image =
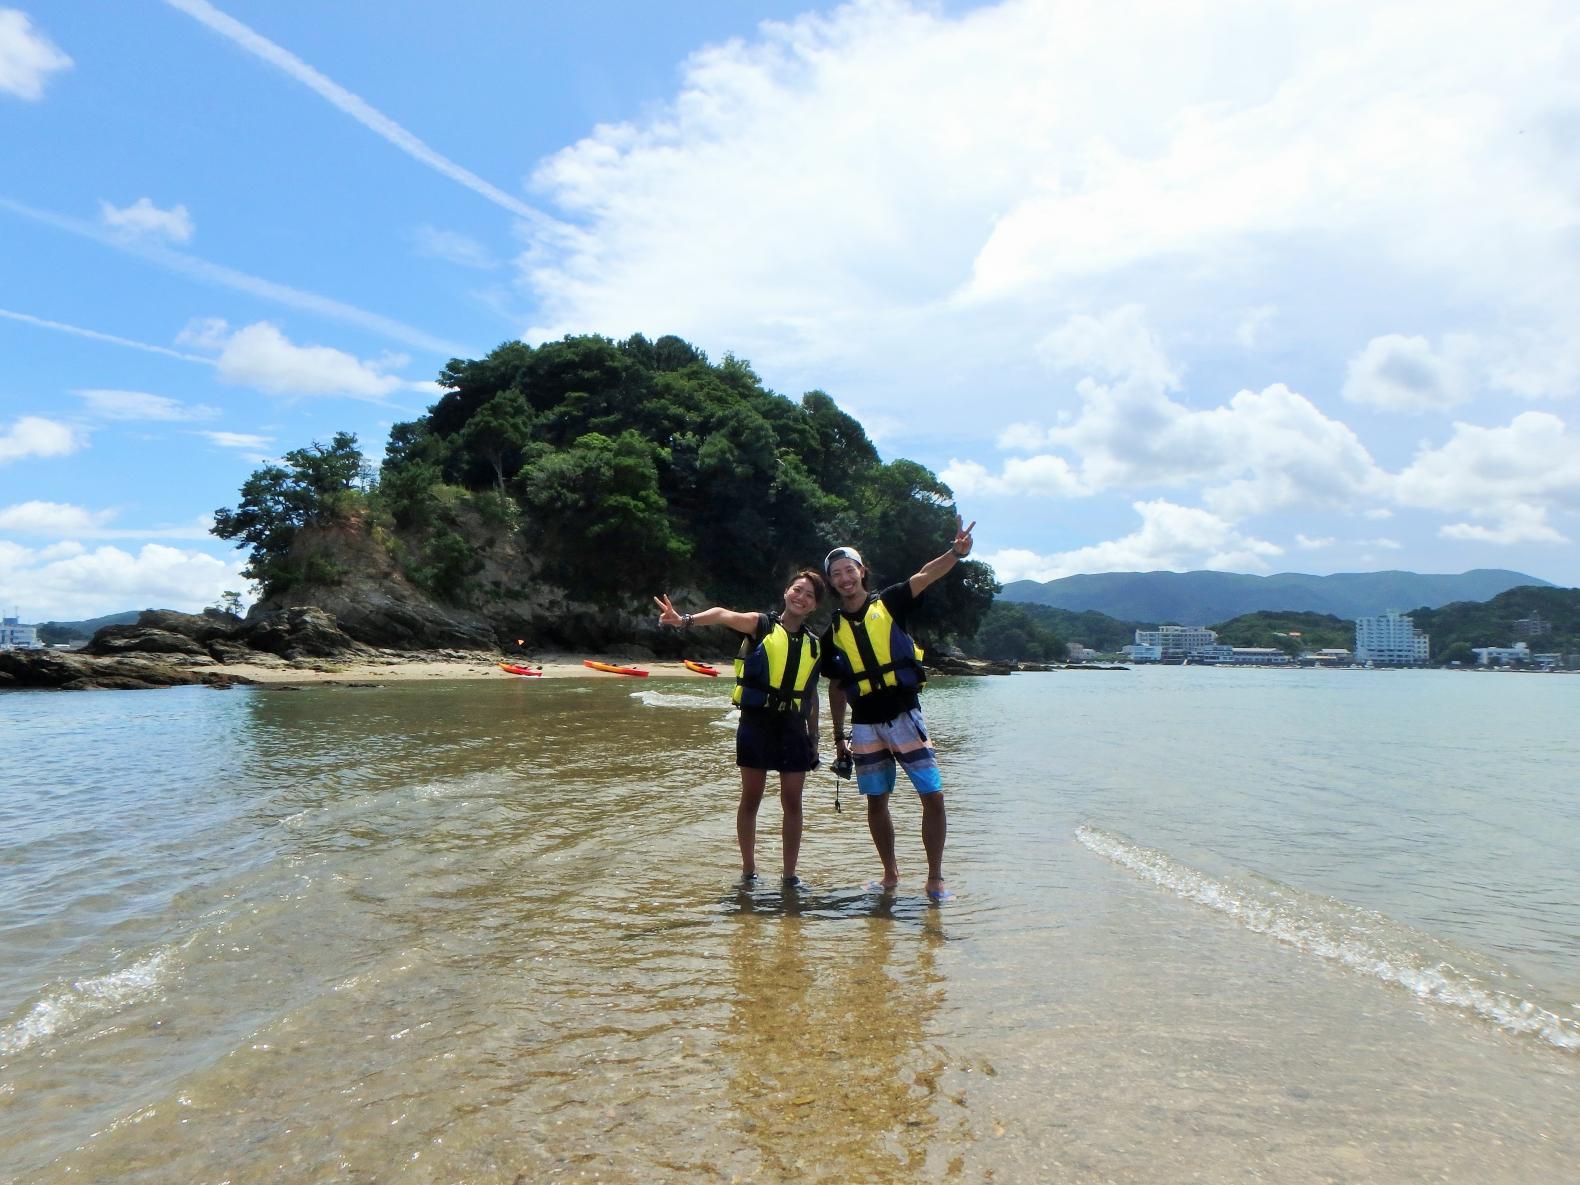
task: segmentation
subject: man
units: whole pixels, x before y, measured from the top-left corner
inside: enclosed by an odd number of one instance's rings
[[[853,759],[858,787],[867,802],[868,827],[883,867],[882,889],[891,890],[900,882],[889,799],[896,783],[896,760],[921,798],[923,843],[928,862],[926,893],[933,901],[947,898],[941,866],[947,826],[940,774],[920,708],[918,691],[925,682],[919,651],[905,630],[912,608],[920,595],[970,553],[975,522],[962,529],[959,515],[951,549],[926,564],[908,580],[872,594],[866,587],[867,571],[858,552],[852,547],[837,547],[825,558],[825,572],[838,604],[825,638],[823,666],[829,678],[829,702],[839,759]],[[843,729],[847,702],[851,710],[852,728],[848,743]]]

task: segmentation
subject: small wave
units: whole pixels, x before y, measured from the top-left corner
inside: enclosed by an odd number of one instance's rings
[[[1460,949],[1373,912],[1329,898],[1312,896],[1254,875],[1216,878],[1174,860],[1164,853],[1083,824],[1074,833],[1082,846],[1176,895],[1226,915],[1252,931],[1406,989],[1421,999],[1475,1014],[1509,1032],[1533,1036],[1565,1051],[1580,1051],[1580,1021],[1524,999],[1518,990],[1497,985],[1513,977],[1486,957]]]
[[[154,995],[165,977],[172,961],[172,950],[165,949],[137,962],[112,972],[79,980],[41,999],[19,1020],[0,1028],[0,1056],[11,1056],[38,1042],[74,1029],[93,1019],[113,1014]]]
[[[661,708],[717,708],[719,704],[719,697],[715,695],[701,695],[643,690],[631,693],[631,698],[639,699],[646,707]]]

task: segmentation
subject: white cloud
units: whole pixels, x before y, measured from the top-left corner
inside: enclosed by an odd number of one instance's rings
[[[221,431],[205,431],[197,433],[217,447],[241,452],[249,460],[260,464],[270,460],[270,451],[273,447],[273,438],[261,435]]]
[[[1391,334],[1373,338],[1359,354],[1350,360],[1342,393],[1345,400],[1386,410],[1401,411],[1442,411],[1466,402],[1474,394],[1469,345],[1464,338],[1446,340],[1442,348],[1435,348],[1423,337]]]
[[[1508,333],[1446,333],[1434,344],[1424,337],[1389,334],[1374,338],[1350,361],[1342,395],[1347,400],[1385,410],[1406,412],[1447,411],[1483,394],[1507,394],[1531,400],[1571,398],[1580,390],[1580,338],[1564,329],[1537,330],[1527,327]]]
[[[85,440],[81,433],[70,425],[36,416],[22,416],[7,427],[0,428],[0,464],[28,457],[48,458],[69,455],[84,446]]]
[[[443,230],[424,224],[418,226],[413,233],[414,247],[420,255],[443,260],[462,266],[482,270],[489,270],[499,267],[500,263],[487,248],[469,236],[453,231]]]
[[[260,435],[238,433],[225,431],[205,431],[200,434],[212,443],[227,448],[254,450],[269,448],[273,443],[272,438]]]
[[[1428,7],[1347,2],[1272,6],[1225,0],[1077,5],[1011,0],[950,15],[931,5],[862,0],[701,51],[687,62],[675,100],[639,120],[604,126],[542,164],[535,181],[578,225],[578,233],[540,236],[520,265],[543,310],[528,336],[542,340],[595,325],[616,332],[659,325],[701,341],[729,343],[769,373],[861,371],[863,354],[930,376],[971,357],[1022,353],[1039,325],[1117,290],[1169,293],[1169,322],[1223,315],[1208,293],[1250,310],[1232,332],[1243,345],[1261,340],[1269,296],[1308,340],[1325,330],[1312,315],[1382,320],[1403,301],[1469,306],[1504,333],[1563,341],[1580,310],[1575,288],[1572,83],[1580,9],[1543,0],[1513,0],[1492,10],[1479,0],[1450,0]],[[1506,378],[1548,386],[1560,366]]]
[[[1034,452],[1046,443],[1046,432],[1039,424],[1023,421],[1014,423],[1001,430],[996,440],[996,445],[1002,452]]]
[[[1278,383],[1259,392],[1239,391],[1221,406],[1195,411],[1168,395],[1180,385],[1179,373],[1137,307],[1123,307],[1103,317],[1076,316],[1044,339],[1045,354],[1060,366],[1091,368],[1108,381],[1089,376],[1078,381],[1081,411],[1061,425],[1044,431],[1020,422],[1000,435],[1000,444],[1023,450],[1039,446],[1059,451],[1007,460],[1000,475],[992,475],[978,462],[953,460],[944,479],[963,493],[1075,495],[1115,489],[1132,491],[1158,485],[1199,485],[1208,508],[1230,519],[1243,519],[1294,506],[1347,507],[1382,490],[1385,477],[1355,433],[1346,425],[1325,415],[1307,398]]]
[[[10,599],[22,608],[27,620],[72,620],[132,609],[152,607],[194,611],[217,600],[223,590],[246,588],[238,560],[222,560],[203,552],[149,542],[134,553],[109,545],[90,550],[64,545],[33,551],[0,539],[0,574]]]
[[[184,244],[191,239],[194,229],[190,215],[185,205],[177,205],[167,210],[155,206],[149,198],[143,197],[129,207],[117,208],[109,202],[100,200],[101,220],[110,228],[136,235],[147,235]]]
[[[1043,357],[1056,368],[1083,372],[1098,378],[1121,381],[1143,391],[1159,394],[1179,388],[1181,379],[1178,369],[1170,360],[1161,341],[1148,323],[1144,307],[1130,303],[1101,316],[1075,315],[1043,338],[1038,348]]]
[[[70,67],[73,61],[41,33],[35,30],[26,14],[16,9],[0,9],[0,90],[32,102],[42,98],[45,83],[51,73]]]
[[[1282,547],[1242,533],[1228,521],[1207,511],[1157,500],[1132,504],[1142,520],[1139,530],[1119,539],[1045,556],[1021,549],[1010,549],[978,557],[992,566],[1001,581],[1024,579],[1046,581],[1080,573],[1113,571],[1188,570],[1268,571],[1268,560],[1284,553]]]
[[[26,535],[104,539],[130,539],[134,540],[177,539],[202,540],[211,536],[212,516],[202,515],[186,523],[145,528],[112,527],[108,525],[120,514],[116,508],[93,510],[71,504],[35,500],[0,508],[0,530]],[[76,547],[74,541],[61,545]]]
[[[1472,518],[1501,525],[1488,530],[1508,541],[1558,541],[1562,538],[1555,530],[1546,535],[1539,527],[1550,510],[1580,511],[1580,449],[1568,435],[1566,422],[1552,413],[1530,411],[1517,416],[1505,427],[1487,428],[1456,422],[1451,438],[1440,447],[1424,447],[1394,482],[1395,499],[1403,505],[1445,512],[1469,514]],[[1450,538],[1491,538],[1462,528]]]
[[[1037,496],[1076,497],[1088,494],[1076,473],[1062,457],[1048,455],[1039,455],[1027,458],[1011,458],[1005,462],[1000,475],[993,475],[977,462],[952,459],[940,474],[940,478],[958,496],[1030,495]]]
[[[1359,540],[1359,546],[1391,551],[1401,550],[1402,545],[1399,541],[1385,537]]]
[[[1247,349],[1253,349],[1261,343],[1277,315],[1277,310],[1274,306],[1261,305],[1244,311],[1233,334],[1238,344]]]
[[[1457,540],[1488,543],[1503,546],[1532,543],[1539,544],[1567,544],[1569,539],[1546,521],[1547,510],[1543,507],[1516,504],[1505,511],[1494,526],[1463,522],[1446,525],[1439,530],[1440,537]]]
[[[410,381],[386,372],[387,367],[403,365],[409,360],[399,355],[375,361],[363,360],[332,347],[294,345],[274,324],[260,321],[232,332],[222,319],[201,319],[190,324],[177,339],[179,344],[218,351],[217,367],[222,381],[247,386],[267,393],[286,396],[331,395],[377,400],[414,385]]]
[[[1303,550],[1321,550],[1331,546],[1337,541],[1331,537],[1309,537],[1302,533],[1296,533],[1296,545]]]
[[[219,414],[217,409],[204,405],[187,405],[169,397],[143,392],[113,389],[79,389],[71,392],[85,401],[89,412],[104,419],[118,420],[179,422],[211,418]]]
[[[35,500],[6,507],[0,507],[0,529],[24,534],[61,536],[93,531],[114,517],[115,512],[111,510],[93,512],[74,505]]]
[[[1566,325],[1545,331],[1527,328],[1491,341],[1485,348],[1484,366],[1489,385],[1495,389],[1531,399],[1553,399],[1570,398],[1580,392],[1580,338]]]
[[[87,550],[81,543],[74,540],[68,540],[49,545],[32,553],[35,560],[39,562],[49,562],[57,559],[68,558],[83,554]]]

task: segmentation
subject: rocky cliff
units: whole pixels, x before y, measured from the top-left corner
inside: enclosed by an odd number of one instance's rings
[[[409,572],[424,572],[426,557],[423,534],[384,535],[360,523],[302,531],[295,548],[299,556],[317,561],[312,569],[336,574],[334,579],[299,586],[257,603],[246,621],[272,620],[281,612],[304,606],[321,608],[350,641],[373,647],[415,651],[443,649],[490,651],[522,649],[613,654],[635,657],[680,656],[680,639],[656,624],[656,613],[645,599],[610,605],[584,600],[542,576],[542,565],[529,553],[518,532],[494,530],[472,513],[458,523],[467,554],[465,578],[440,589],[420,583]]]

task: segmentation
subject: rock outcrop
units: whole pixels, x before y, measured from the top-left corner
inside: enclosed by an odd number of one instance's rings
[[[110,656],[95,656],[84,653],[43,650],[0,651],[0,688],[74,690],[107,689],[142,689],[199,684],[222,687],[252,682],[243,677],[217,670],[172,663],[154,654],[129,654]],[[187,663],[193,656],[184,656]]]
[[[141,613],[134,624],[107,626],[99,630],[83,649],[83,653],[100,657],[133,654],[182,655],[192,657],[212,657],[208,643],[229,638],[242,623],[238,617],[217,613],[189,614],[166,610],[148,610]]]
[[[243,663],[274,666],[328,659],[372,658],[377,652],[347,635],[328,612],[316,606],[294,606],[255,613],[245,619],[211,610],[199,615],[152,609],[141,613],[134,624],[103,627],[81,651],[21,650],[0,652],[0,688],[89,689],[135,689],[195,684],[225,686],[252,681],[214,668],[221,664]]]
[[[271,653],[290,660],[343,657],[347,658],[370,657],[374,650],[346,634],[328,611],[318,606],[295,606],[250,617],[241,624],[229,640],[242,643],[253,650]]]
[[[1014,666],[1007,661],[971,658],[955,653],[928,654],[925,665],[930,673],[961,676],[1007,675],[1013,672]]]

